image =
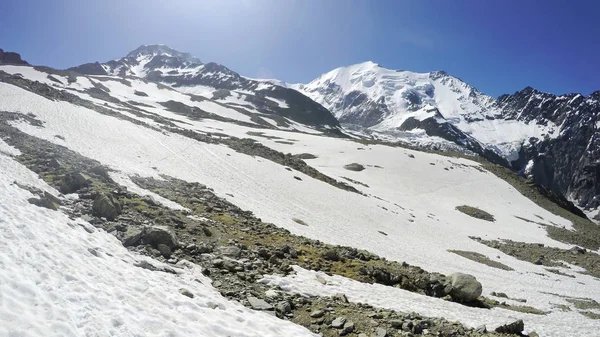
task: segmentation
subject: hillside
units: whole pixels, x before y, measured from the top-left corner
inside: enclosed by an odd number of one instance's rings
[[[192,86],[169,84],[165,77],[151,79],[146,73],[108,73],[105,63],[100,65],[105,74],[89,74],[22,65],[0,65],[0,218],[3,224],[0,263],[8,273],[0,273],[0,336],[83,336],[109,334],[115,336],[380,336],[591,336],[596,333],[600,314],[599,228],[593,222],[567,212],[546,199],[515,173],[475,157],[426,151],[361,138],[333,124],[318,125],[306,119],[264,111],[245,100],[237,107],[231,96],[189,94]],[[183,54],[173,56],[191,64],[198,60]],[[415,119],[431,110],[418,109]]]

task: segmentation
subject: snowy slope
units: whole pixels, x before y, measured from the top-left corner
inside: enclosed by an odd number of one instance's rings
[[[447,273],[462,271],[475,275],[484,285],[484,294],[495,291],[526,299],[528,304],[552,312],[553,319],[530,320],[527,315],[498,309],[492,317],[484,311],[467,314],[480,309],[452,306],[440,306],[439,315],[448,316],[455,312],[480,319],[469,319],[468,324],[507,322],[520,317],[526,319],[528,329],[547,332],[549,336],[556,336],[566,321],[576,321],[575,328],[563,336],[591,335],[595,332],[594,322],[583,316],[562,312],[553,304],[568,304],[563,297],[545,294],[549,292],[563,296],[599,298],[599,280],[572,271],[574,278],[548,273],[543,267],[524,262],[471,240],[469,235],[492,239],[498,238],[540,243],[555,247],[571,248],[547,237],[544,228],[517,218],[535,219],[538,214],[546,225],[571,227],[571,223],[539,207],[496,176],[480,168],[476,162],[380,145],[365,146],[347,139],[331,138],[313,134],[264,129],[264,136],[249,135],[255,128],[212,119],[197,119],[153,106],[151,111],[171,120],[179,128],[208,133],[217,131],[222,134],[250,138],[285,153],[311,153],[319,156],[309,163],[325,174],[340,180],[347,177],[370,186],[356,185],[366,196],[344,191],[298,172],[291,172],[274,162],[236,152],[222,145],[207,144],[163,130],[149,128],[63,101],[53,101],[7,83],[0,83],[0,111],[32,113],[45,124],[41,127],[22,122],[11,123],[21,131],[64,146],[108,166],[125,176],[138,174],[147,177],[157,177],[161,174],[210,186],[220,196],[268,221],[301,235],[331,243],[366,249],[386,258],[417,265],[427,270]],[[452,254],[447,249],[459,249],[480,252],[515,269],[509,272],[488,267]],[[479,207],[493,214],[498,221],[490,224],[455,211],[455,207],[464,204]],[[153,104],[148,98],[129,93],[130,89],[109,82],[110,94]],[[342,165],[356,161],[367,166],[365,172],[346,171]],[[132,80],[133,87],[152,93],[152,89]],[[147,122],[147,117],[131,114],[132,119]],[[308,226],[299,226],[292,218],[302,219]],[[13,208],[28,210],[22,202]],[[215,109],[215,105],[204,105],[205,110]],[[109,250],[114,248],[107,243],[101,244]],[[405,298],[398,294],[400,305]],[[379,303],[381,307],[395,304]]]
[[[0,238],[0,267],[0,336],[141,336],[224,336],[315,336],[306,329],[264,313],[250,310],[237,303],[230,302],[219,294],[197,267],[190,263],[180,263],[177,274],[150,271],[134,266],[142,260],[157,265],[161,263],[128,252],[116,238],[80,219],[72,220],[62,213],[34,206],[26,201],[34,195],[14,184],[30,185],[57,195],[57,191],[47,185],[33,173],[10,157],[17,152],[0,139]],[[183,287],[195,294],[193,299],[179,293]]]

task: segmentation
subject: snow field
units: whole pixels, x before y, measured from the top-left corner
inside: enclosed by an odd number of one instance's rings
[[[37,178],[35,174],[8,156],[0,152],[0,271],[0,336],[20,337],[33,336],[124,336],[173,336],[256,336],[315,336],[304,328],[261,312],[251,310],[223,298],[210,284],[210,280],[201,274],[200,268],[190,263],[180,263],[176,274],[146,270],[133,265],[143,260],[160,267],[159,262],[128,252],[117,239],[81,220],[72,221],[63,213],[31,205],[26,201],[33,195],[12,183],[15,181],[58,193]],[[179,293],[180,289],[189,290],[195,297],[189,298]],[[10,147],[0,140],[0,150]]]

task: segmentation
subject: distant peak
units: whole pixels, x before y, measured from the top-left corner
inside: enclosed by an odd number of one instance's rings
[[[134,50],[127,54],[126,58],[136,58],[140,56],[161,56],[176,57],[182,59],[183,61],[195,64],[201,64],[202,62],[197,58],[188,53],[181,52],[173,49],[164,44],[149,44],[147,45],[142,45]]]

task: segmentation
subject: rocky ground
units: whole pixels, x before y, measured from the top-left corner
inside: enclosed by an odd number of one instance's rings
[[[27,186],[22,186],[38,196],[29,201],[36,205],[63,212],[74,218],[80,217],[113,235],[131,250],[170,264],[172,268],[160,269],[144,264],[137,266],[161,272],[175,272],[176,263],[184,259],[200,265],[215,287],[225,296],[257,310],[261,310],[302,325],[325,336],[408,336],[417,335],[440,336],[501,336],[507,334],[519,334],[524,330],[522,320],[500,327],[467,328],[458,322],[451,322],[441,318],[423,317],[417,314],[388,311],[357,303],[349,303],[343,295],[331,297],[303,297],[268,288],[258,281],[266,274],[287,274],[293,272],[292,265],[344,276],[363,282],[378,283],[448,300],[486,308],[495,303],[481,296],[481,285],[467,275],[444,275],[428,272],[418,267],[386,260],[368,252],[348,247],[333,246],[291,234],[286,230],[264,222],[245,211],[218,197],[206,186],[165,177],[161,180],[136,177],[132,180],[141,187],[184,206],[186,210],[175,210],[161,205],[155,198],[134,194],[113,181],[107,168],[68,149],[25,134],[10,126],[7,121],[19,118],[34,124],[39,123],[34,117],[3,113],[0,116],[0,132],[4,141],[20,150],[22,154],[15,158],[64,194],[76,193],[79,198],[66,198],[36,191]],[[180,289],[183,296],[194,296],[194,289]],[[298,218],[298,225],[311,226]]]

